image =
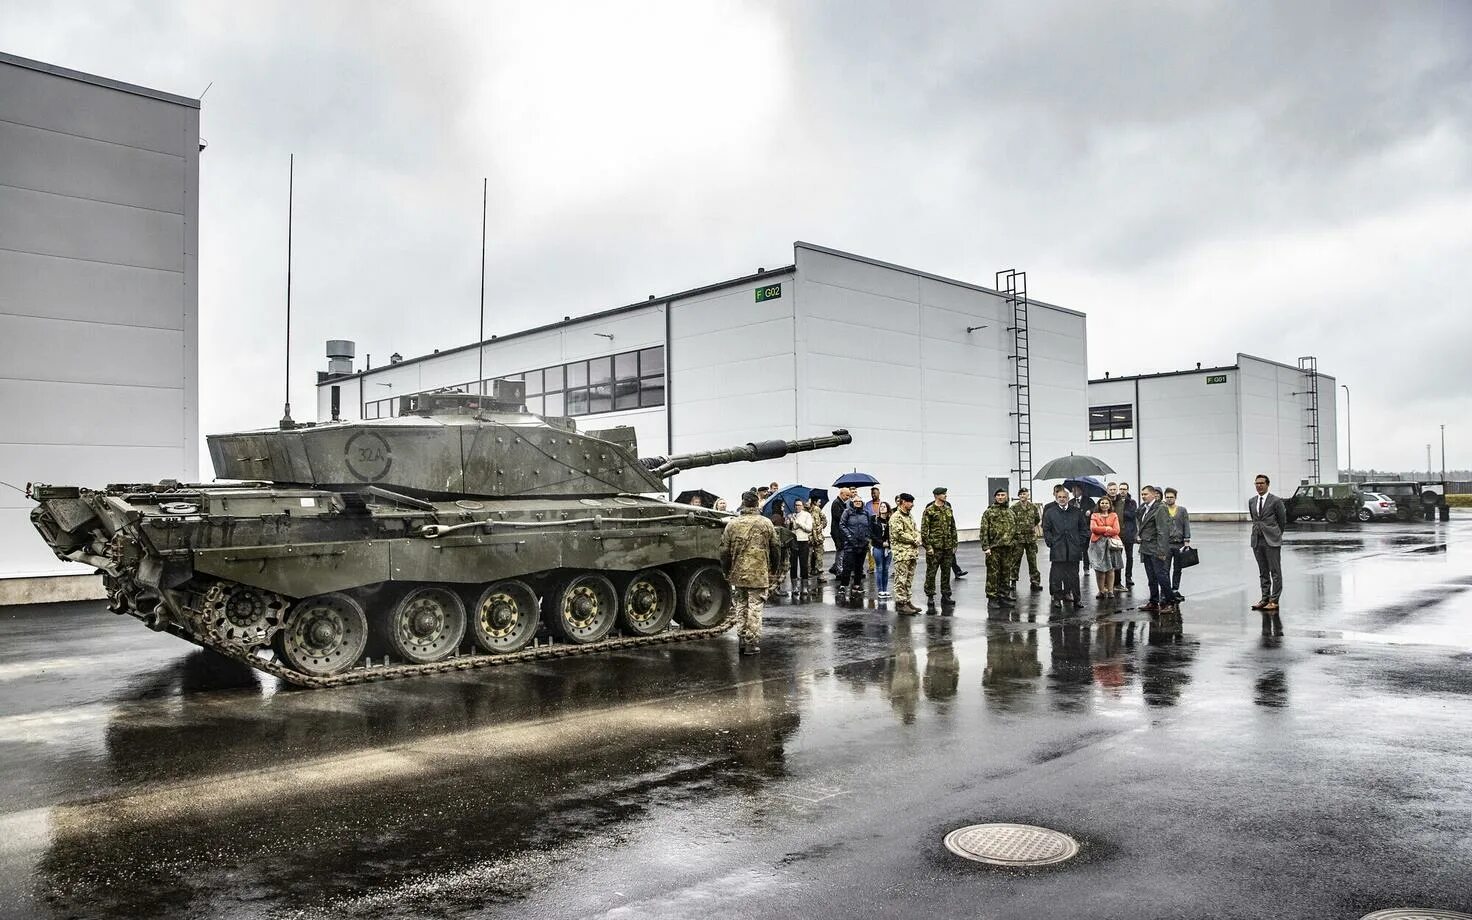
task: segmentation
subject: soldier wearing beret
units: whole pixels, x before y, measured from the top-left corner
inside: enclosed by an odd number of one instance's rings
[[[935,487],[933,491],[933,501],[923,512],[921,526],[921,539],[926,559],[925,590],[928,608],[933,608],[935,602],[936,576],[939,571],[942,604],[952,604],[951,569],[958,543],[958,533],[955,523],[953,510],[947,500],[948,490],[944,487]]]
[[[911,601],[914,574],[921,546],[921,534],[911,515],[915,499],[910,493],[900,493],[897,497],[897,506],[890,518],[890,539],[894,568],[893,586],[897,612],[906,615],[915,615],[921,612]]]
[[[739,622],[740,654],[755,654],[760,651],[759,644],[765,595],[770,586],[771,572],[776,568],[779,558],[776,530],[772,522],[759,513],[757,491],[747,491],[743,496],[739,514],[725,524],[720,546],[721,562],[732,592],[732,599]]]

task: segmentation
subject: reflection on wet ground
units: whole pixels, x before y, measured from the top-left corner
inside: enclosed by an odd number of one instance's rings
[[[1472,816],[1472,734],[1466,714],[1472,684],[1472,521],[1297,532],[1289,539],[1284,613],[1276,622],[1246,610],[1256,583],[1242,528],[1200,525],[1203,566],[1188,573],[1182,614],[1151,618],[1128,603],[1052,616],[1043,597],[1025,595],[1017,609],[986,612],[974,547],[962,550],[975,575],[959,584],[955,614],[902,619],[876,603],[771,604],[762,656],[743,660],[726,640],[321,693],[296,690],[86,605],[12,613],[0,660],[0,905],[18,916],[782,916],[975,915],[980,898],[996,916],[1034,916],[1039,903],[1064,916],[1351,916],[1404,902],[1470,910],[1466,827]],[[1034,876],[957,865],[937,845],[945,830],[975,820],[1033,821],[1073,832],[1085,846],[1074,864]]]

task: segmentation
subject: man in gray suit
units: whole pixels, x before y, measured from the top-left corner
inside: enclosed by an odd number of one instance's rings
[[[1282,535],[1287,522],[1286,507],[1282,500],[1269,492],[1270,478],[1260,473],[1255,480],[1257,495],[1249,500],[1248,508],[1252,526],[1250,542],[1259,571],[1262,599],[1252,609],[1274,614],[1279,608],[1278,600],[1282,589],[1281,555]]]

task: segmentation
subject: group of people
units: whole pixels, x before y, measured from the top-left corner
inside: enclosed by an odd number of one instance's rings
[[[1104,495],[1095,501],[1076,486],[1072,490],[1061,484],[1054,487],[1054,500],[1042,510],[1040,531],[1049,551],[1050,564],[1049,589],[1053,608],[1083,608],[1081,575],[1088,569],[1095,573],[1096,600],[1106,602],[1134,587],[1133,566],[1136,546],[1149,584],[1150,600],[1141,608],[1149,612],[1175,612],[1186,597],[1180,592],[1182,572],[1192,561],[1189,511],[1178,503],[1177,489],[1144,485],[1139,501],[1131,496],[1129,483],[1109,482]]]
[[[899,492],[892,507],[874,486],[867,504],[853,488],[841,488],[828,520],[818,493],[797,502],[790,516],[779,501],[768,519],[759,513],[760,504],[778,488],[773,485],[744,493],[739,515],[727,524],[720,548],[740,623],[741,651],[746,654],[758,652],[763,602],[768,595],[779,590],[783,571],[792,574],[792,594],[802,597],[818,592],[825,526],[837,547],[835,566],[838,596],[862,593],[867,563],[873,563],[880,599],[890,598],[891,568],[896,612],[908,616],[922,612],[911,601],[915,569],[923,550],[927,565],[924,586],[928,610],[934,611],[937,586],[943,608],[952,605],[951,575],[964,575],[955,562],[958,534],[946,487],[936,487],[918,525],[912,516],[915,497]],[[1148,581],[1150,599],[1141,609],[1151,613],[1180,612],[1182,571],[1195,563],[1189,512],[1179,501],[1177,489],[1145,485],[1135,500],[1127,482],[1110,482],[1097,501],[1078,486],[1055,485],[1052,501],[1040,508],[1023,487],[1011,503],[1005,489],[997,489],[981,521],[980,536],[987,567],[988,608],[1015,606],[1022,559],[1028,560],[1031,591],[1043,591],[1037,559],[1038,538],[1048,546],[1050,565],[1048,588],[1053,609],[1082,609],[1082,574],[1092,569],[1100,607],[1134,587],[1133,572],[1136,546]],[[1261,599],[1251,608],[1264,614],[1265,629],[1282,630],[1277,614],[1282,587],[1281,548],[1287,506],[1269,491],[1270,479],[1263,474],[1255,478],[1256,495],[1248,503],[1253,554],[1259,569]]]

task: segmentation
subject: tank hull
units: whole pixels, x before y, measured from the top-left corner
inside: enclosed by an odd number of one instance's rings
[[[467,610],[490,585],[512,583],[529,587],[541,609],[552,605],[567,579],[596,572],[618,588],[638,573],[663,572],[680,587],[696,572],[716,567],[726,514],[636,495],[573,499],[465,499],[432,502],[401,494],[272,488],[261,484],[182,486],[171,484],[114,486],[101,490],[37,486],[33,524],[59,557],[95,566],[103,577],[113,609],[297,683],[318,686],[362,681],[376,659],[380,677],[405,676],[417,665],[396,660],[382,634],[364,644],[361,654],[331,674],[298,674],[280,654],[265,655],[294,608],[313,597],[340,595],[354,600],[366,615],[370,633],[393,630],[387,619],[408,592],[428,586],[451,592]],[[478,656],[468,630],[448,656],[461,669],[553,654],[557,631],[546,621],[524,647]],[[575,651],[710,635],[725,630],[723,597],[721,622],[698,621],[645,634],[611,629],[594,641],[576,644]],[[275,610],[259,628],[210,615],[242,597]]]

